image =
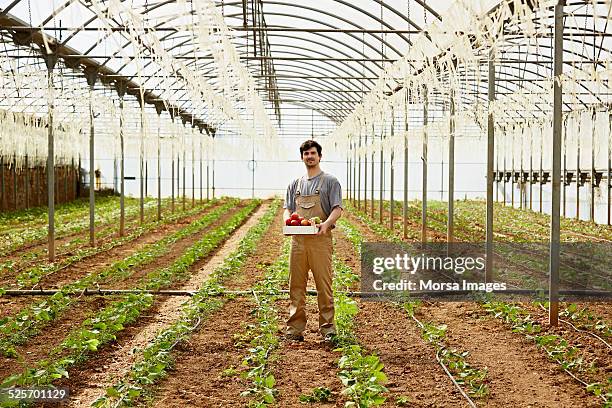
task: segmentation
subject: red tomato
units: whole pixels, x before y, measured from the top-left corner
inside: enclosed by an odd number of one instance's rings
[[[300,218],[299,214],[298,214],[295,212],[291,214],[291,219],[294,220],[298,220]]]
[[[290,225],[293,226],[299,226],[300,224],[300,222],[298,220],[294,219],[292,219]]]
[[[285,225],[287,226],[291,225],[291,223],[292,219],[290,218],[289,218],[285,220]]]

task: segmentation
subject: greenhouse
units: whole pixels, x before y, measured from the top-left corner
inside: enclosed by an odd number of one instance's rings
[[[327,0],[290,2],[281,0],[0,0],[0,406],[141,407],[612,407],[612,0]]]

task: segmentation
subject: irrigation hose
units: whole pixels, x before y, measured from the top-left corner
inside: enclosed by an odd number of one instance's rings
[[[440,352],[444,347],[438,343],[435,345],[440,346],[436,352],[436,359],[443,369],[449,378],[450,378],[454,385],[472,408],[477,408],[476,404],[473,401],[456,381],[454,377],[450,372],[439,356]],[[417,324],[422,330],[425,326],[413,315],[415,314],[410,314],[410,316]]]
[[[570,322],[559,318],[559,321],[568,325],[572,327],[575,331],[588,334],[602,342],[604,345],[610,349],[612,349],[612,345],[608,343],[602,338],[596,334],[587,330],[583,330],[579,329],[574,325]],[[546,309],[540,304],[539,303],[540,308],[541,308],[546,311]]]

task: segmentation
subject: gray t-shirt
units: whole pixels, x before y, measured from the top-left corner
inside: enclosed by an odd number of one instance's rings
[[[325,177],[321,186],[320,191],[321,206],[324,213],[329,216],[331,212],[336,206],[342,208],[342,197],[341,186],[338,180],[331,174],[325,173]],[[298,189],[298,185],[302,178],[298,178],[290,183],[287,189],[285,201],[283,207],[292,211],[296,210],[295,196]],[[301,195],[310,195],[314,194],[320,178],[323,172],[312,178],[303,177],[302,187]]]

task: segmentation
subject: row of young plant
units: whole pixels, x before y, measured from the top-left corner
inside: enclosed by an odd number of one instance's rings
[[[498,203],[494,203],[494,220],[495,232],[516,242],[532,242],[536,240],[544,240],[548,239],[550,224],[549,216],[535,211],[504,206]],[[562,217],[561,222],[562,241],[570,241],[594,238],[598,240],[602,238],[612,241],[612,229],[608,226]],[[474,234],[480,235],[483,241],[485,230],[484,221],[486,217],[486,202],[479,200],[456,200],[455,205],[455,223],[471,227]],[[445,225],[447,220],[447,202],[431,201],[428,204],[428,218],[436,220]],[[410,201],[408,207],[408,218],[413,221],[420,222],[421,216],[421,201]],[[396,216],[402,214],[403,201],[394,201],[394,208]],[[390,201],[383,201],[384,208],[390,211]],[[375,210],[379,209],[376,205]]]
[[[105,395],[97,399],[92,405],[96,407],[117,407],[133,405],[145,392],[150,391],[150,387],[167,375],[168,370],[173,364],[173,357],[171,353],[176,345],[187,340],[203,321],[217,311],[228,301],[229,297],[218,297],[224,290],[222,285],[227,279],[236,275],[255,252],[258,244],[273,222],[280,206],[280,201],[274,200],[256,225],[251,228],[240,242],[237,249],[227,256],[222,265],[215,269],[209,278],[192,298],[182,305],[180,318],[157,335],[140,354],[139,358],[130,371],[123,379],[106,390]]]
[[[169,253],[175,242],[204,230],[217,220],[224,214],[238,204],[239,200],[233,199],[208,212],[197,220],[173,233],[143,247],[126,258],[115,261],[109,266],[101,270],[93,272],[78,280],[63,286],[60,291],[44,300],[34,303],[13,316],[6,316],[0,320],[0,353],[10,357],[17,357],[15,345],[22,344],[30,338],[39,333],[44,327],[57,318],[79,299],[74,297],[86,289],[96,287],[103,282],[107,284],[125,279],[131,275],[136,269],[144,266]]]
[[[279,318],[275,303],[281,296],[280,289],[287,282],[289,275],[289,268],[290,238],[286,238],[283,244],[280,255],[275,262],[265,268],[263,278],[254,285],[252,289],[254,294],[255,307],[252,313],[258,321],[251,330],[249,334],[251,338],[248,354],[244,357],[243,362],[247,369],[242,375],[251,382],[251,386],[240,395],[249,398],[248,406],[260,408],[274,403],[277,392],[275,387],[276,381],[271,369],[271,363],[274,359],[273,354],[278,347]]]
[[[407,299],[395,305],[403,308],[416,323],[420,327],[422,338],[434,346],[438,360],[446,367],[452,376],[453,380],[460,386],[467,388],[467,392],[473,397],[478,398],[483,398],[487,396],[489,391],[486,382],[487,370],[476,368],[472,366],[467,362],[468,352],[464,351],[458,351],[449,347],[443,340],[446,334],[447,326],[442,324],[437,324],[433,322],[421,322],[415,317],[414,313],[419,304],[418,302]],[[362,245],[364,241],[364,237],[356,226],[345,220],[341,220],[340,225],[347,237],[354,247],[356,252],[360,253]]]
[[[39,226],[44,225],[47,221],[47,206],[41,206],[19,210],[0,213],[0,234],[13,230],[18,230],[38,225]],[[55,205],[56,220],[60,222],[87,215],[89,210],[89,198],[79,198],[72,201]],[[118,196],[96,196],[96,206],[105,209],[117,206],[119,202]],[[126,204],[136,200],[126,196]]]
[[[32,268],[37,265],[47,263],[47,247],[36,246],[37,241],[28,243],[18,248],[22,250],[32,247],[30,250],[22,252],[19,257],[14,257],[3,262],[0,262],[0,276],[8,274],[12,276],[16,274]],[[138,216],[138,207],[134,205],[127,209],[126,218],[126,232],[129,233],[134,229],[138,229],[147,225],[151,225],[158,220],[155,216],[157,212],[156,203],[152,201],[145,203],[144,213],[145,225],[141,225]],[[77,233],[72,237],[67,242],[56,248],[56,259],[55,263],[59,262],[64,256],[69,256],[75,252],[81,250],[83,246],[89,246],[89,236],[84,233],[86,228]],[[118,233],[119,227],[115,217],[111,217],[109,222],[99,222],[96,231],[96,242],[101,245],[110,239],[112,240],[114,235]],[[164,200],[161,202],[164,210],[170,201]],[[176,220],[176,212],[164,218],[172,217]],[[182,214],[188,214],[184,210]]]
[[[482,304],[483,308],[494,317],[499,319],[510,325],[513,332],[524,335],[535,343],[537,347],[543,350],[551,360],[558,363],[563,370],[585,387],[587,391],[601,398],[604,402],[605,407],[612,406],[612,379],[608,378],[605,382],[589,382],[582,380],[579,376],[590,376],[595,370],[595,361],[587,362],[582,356],[579,345],[573,345],[560,335],[543,333],[542,327],[531,315],[526,309],[517,304],[511,304],[495,300],[491,300]]]
[[[159,221],[155,219],[148,221],[141,225],[134,225],[132,229],[123,237],[117,237],[93,247],[89,246],[73,245],[66,249],[70,255],[55,262],[51,263],[42,262],[18,272],[15,278],[17,289],[36,287],[42,279],[73,264],[130,242],[153,230],[161,225],[167,225],[176,222],[177,220],[191,216],[207,209],[217,203],[216,201],[211,201],[201,206],[192,208],[181,213],[181,211],[171,214]],[[11,263],[6,266],[7,270],[12,271],[16,264]],[[9,289],[0,287],[0,297],[5,289]],[[114,233],[118,227],[113,227],[111,233]],[[99,235],[99,240],[104,237]],[[82,241],[82,237],[77,240]]]
[[[496,218],[494,225],[496,238],[495,253],[504,259],[506,265],[511,267],[503,271],[518,287],[536,289],[546,282],[546,274],[548,270],[548,251],[549,225],[539,225],[542,215],[535,212],[500,206],[494,214]],[[566,244],[561,250],[561,281],[573,287],[583,287],[585,282],[590,282],[590,287],[612,288],[612,281],[606,269],[610,250],[604,243],[573,248]],[[456,239],[466,242],[485,242],[485,228],[483,224],[486,207],[471,201],[456,201],[454,222]],[[447,227],[447,212],[443,202],[434,202],[428,207],[429,227],[437,232],[446,233]],[[562,241],[576,241],[576,232],[570,223],[567,230],[562,230]],[[409,218],[420,221],[420,208],[409,206]],[[597,226],[599,232],[612,234],[612,229],[605,226]],[[389,210],[391,203],[384,200],[384,208]],[[394,202],[398,210],[402,203]],[[585,272],[584,264],[591,265]],[[589,237],[581,234],[581,240]]]
[[[47,237],[48,227],[43,221],[43,223],[24,228],[15,228],[12,230],[3,232],[0,236],[0,256],[5,256],[18,249],[22,248],[26,248],[31,245],[40,243]],[[56,239],[72,234],[83,232],[89,228],[89,218],[88,214],[77,214],[70,216],[56,217],[55,226]],[[118,204],[116,200],[111,200],[96,208],[95,219],[95,226],[114,223],[119,215]],[[125,211],[126,217],[135,217],[139,211],[138,201],[135,199],[130,199],[126,201]],[[156,203],[151,199],[146,202],[147,207],[151,207]]]
[[[520,210],[499,206],[495,213],[495,236],[502,239],[496,243],[496,251],[505,257],[510,255],[512,265],[527,269],[530,274],[519,276],[529,281],[525,283],[537,285],[539,281],[533,279],[533,275],[537,275],[541,279],[547,269],[547,261],[546,256],[548,248],[544,241],[548,239],[549,229],[535,224],[541,215],[530,211]],[[482,224],[484,217],[484,204],[479,206],[473,202],[456,201],[455,226],[455,237],[465,242],[474,242],[485,241],[485,230]],[[592,248],[587,256],[579,250],[570,250],[567,246],[561,254],[565,256],[563,264],[562,278],[569,282],[580,282],[584,277],[579,267],[571,267],[580,258],[587,261],[596,255],[601,265],[607,261],[608,248]],[[447,225],[447,216],[445,203],[433,201],[428,207],[428,228],[440,233],[446,233]],[[421,209],[418,201],[412,201],[408,207],[408,214],[409,222],[421,223]],[[596,284],[601,284],[608,288],[611,283],[608,276],[592,271],[587,278],[597,278]],[[396,222],[393,231],[378,222],[376,228],[386,229],[386,235],[400,236],[402,228],[402,222]],[[542,258],[542,262],[525,263],[525,256],[514,256],[518,247],[512,243],[529,243],[518,248],[530,258]],[[575,240],[577,232],[569,224],[569,231],[562,231],[564,240]],[[421,238],[417,230],[408,230],[408,238],[416,240]],[[403,202],[394,202],[395,214],[400,215]],[[612,229],[604,226],[597,226],[598,230],[612,234]],[[388,212],[391,205],[389,201],[383,201],[383,208]],[[361,216],[370,217],[367,213],[360,211]],[[584,238],[589,236],[580,235]]]
[[[386,401],[384,394],[388,391],[384,385],[387,381],[383,364],[375,354],[369,353],[359,345],[354,329],[355,318],[359,310],[357,302],[347,294],[359,283],[359,277],[349,266],[334,255],[333,259],[334,271],[333,284],[337,334],[334,340],[338,350],[342,355],[338,362],[339,371],[338,375],[344,387],[342,394],[346,396],[348,400],[345,405],[349,407],[367,407],[379,405]],[[344,219],[340,219],[337,223],[357,253],[361,253],[362,236],[356,227]]]
[[[513,322],[513,331],[518,332],[525,333],[533,339],[538,347],[544,350],[550,358],[559,363],[563,369],[584,385],[588,391],[605,399],[609,405],[610,396],[605,395],[612,392],[612,382],[607,384],[600,382],[596,382],[589,384],[579,379],[573,374],[572,369],[576,369],[580,368],[584,369],[588,366],[579,355],[577,347],[572,346],[564,339],[557,335],[534,335],[534,333],[539,333],[542,329],[540,325],[536,323],[526,311],[518,305],[514,305],[500,301],[485,303],[481,306],[494,315],[508,321]],[[598,323],[590,327],[598,327],[605,330],[608,326],[603,319],[595,319]],[[582,312],[583,316],[589,316],[586,307]],[[571,306],[567,313],[571,315],[573,309]],[[367,225],[372,225],[372,221],[368,220]]]
[[[2,381],[0,388],[36,386],[46,386],[63,377],[68,377],[68,369],[92,357],[95,352],[108,343],[116,340],[118,334],[128,325],[136,321],[144,311],[149,310],[154,304],[153,294],[140,293],[123,296],[109,305],[92,317],[87,319],[77,328],[71,331],[62,342],[51,351],[48,358],[37,363],[36,366],[25,369],[22,373],[12,375]],[[209,231],[169,266],[157,269],[148,275],[144,282],[139,285],[138,289],[149,290],[161,289],[186,278],[194,264],[207,256],[237,228],[241,225],[244,221],[261,202],[254,200],[236,212],[224,223]]]

